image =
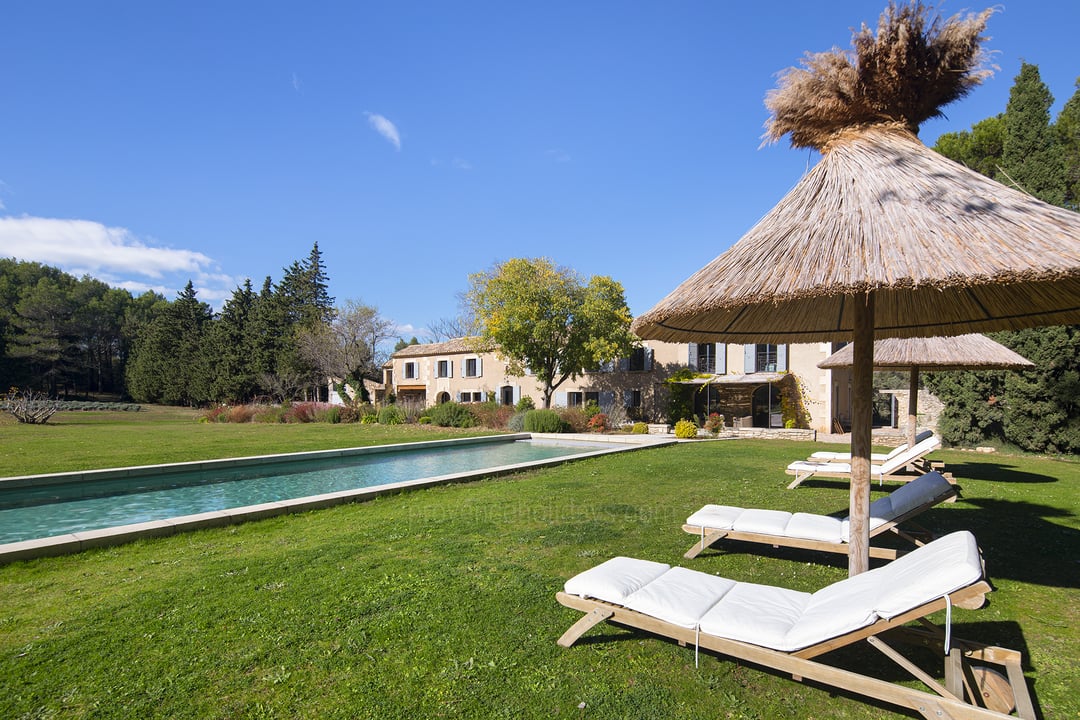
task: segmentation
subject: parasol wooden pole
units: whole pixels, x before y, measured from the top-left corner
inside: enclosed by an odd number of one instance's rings
[[[853,304],[853,372],[850,499],[849,516],[849,575],[853,576],[869,570],[869,515],[871,434],[872,418],[872,392],[874,325],[874,295],[868,292],[863,298],[856,298]]]
[[[914,447],[917,430],[917,401],[919,368],[917,365],[913,365],[910,370],[909,387],[908,417],[907,438],[907,443],[909,448]]]

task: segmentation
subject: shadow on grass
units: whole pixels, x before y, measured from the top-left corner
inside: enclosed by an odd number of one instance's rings
[[[1075,517],[1071,511],[1043,504],[985,498],[964,498],[961,502],[947,508],[931,509],[917,518],[916,522],[939,536],[958,530],[970,530],[979,542],[990,579],[1006,579],[1051,587],[1080,588],[1080,531],[1050,520]],[[783,547],[774,548],[769,545],[721,539],[701,555],[737,554],[759,556],[846,568],[848,563],[847,555]],[[909,550],[914,549],[890,533],[884,533],[872,539],[872,545]],[[871,566],[876,567],[888,561],[871,558]],[[693,537],[687,533],[688,548]]]
[[[997,482],[1018,483],[1049,483],[1058,482],[1059,478],[1052,476],[1015,469],[1016,466],[997,462],[981,462],[977,463],[948,463],[946,469],[959,479],[967,478]]]
[[[892,683],[912,681],[912,674],[863,643],[859,642],[836,649],[814,660],[822,664]],[[1032,665],[1029,650],[1020,625],[1011,621],[953,623],[951,637],[1018,651],[1022,656],[1023,670],[1030,672],[1038,672]],[[636,640],[655,639],[677,645],[673,639],[638,629],[614,624],[605,624],[605,631],[588,635],[577,640],[574,646],[580,646]],[[905,657],[933,677],[940,679],[944,674],[944,661],[939,650],[896,642],[889,643]],[[803,680],[806,685],[887,711],[898,712],[898,706],[847,690],[810,680]],[[774,676],[790,680],[791,676],[768,666],[753,663],[708,650],[702,649],[700,653],[712,656],[720,662],[751,667]],[[1028,679],[1027,686],[1038,717],[1043,717],[1032,678]],[[693,645],[688,643],[684,646],[692,653]],[[1004,673],[1004,667],[990,666]]]

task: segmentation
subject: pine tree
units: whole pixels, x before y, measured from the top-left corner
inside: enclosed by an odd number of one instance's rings
[[[211,381],[209,390],[210,398],[215,401],[233,403],[249,401],[257,394],[258,388],[252,328],[256,297],[249,278],[243,286],[237,288],[209,329],[206,345],[212,364]]]

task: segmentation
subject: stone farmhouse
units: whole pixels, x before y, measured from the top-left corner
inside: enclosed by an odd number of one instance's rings
[[[800,427],[829,433],[848,426],[850,415],[850,370],[821,370],[816,365],[841,347],[837,342],[781,345],[693,344],[646,341],[629,357],[623,358],[596,372],[586,372],[558,387],[552,397],[552,407],[574,407],[593,401],[614,417],[658,423],[667,422],[674,393],[684,399],[701,419],[713,412],[723,414],[728,426],[768,428]],[[542,388],[533,375],[509,376],[506,364],[495,352],[476,352],[467,339],[459,338],[444,342],[412,345],[395,352],[383,367],[384,389],[400,402],[428,406],[448,401],[471,403],[490,401],[512,406],[527,395],[539,408],[542,404]]]

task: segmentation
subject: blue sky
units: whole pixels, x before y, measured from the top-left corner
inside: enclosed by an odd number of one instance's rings
[[[685,278],[734,243],[795,184],[816,158],[782,143],[761,148],[766,96],[780,72],[806,52],[850,47],[851,29],[875,23],[886,1],[738,3],[701,0],[662,2],[463,2],[7,2],[0,45],[0,256],[43,262],[140,292],[151,287],[171,298],[191,278],[202,299],[218,307],[245,278],[280,280],[284,266],[306,257],[317,240],[328,266],[331,295],[375,305],[408,338],[440,318],[453,317],[468,276],[512,257],[548,257],[585,275],[606,274],[622,283],[633,314],[643,313]],[[1003,110],[1022,59],[1037,64],[1055,99],[1054,116],[1075,89],[1080,18],[1073,0],[1009,1],[990,19],[987,42],[996,76],[920,131],[925,143]],[[986,7],[945,3],[945,15]]]

